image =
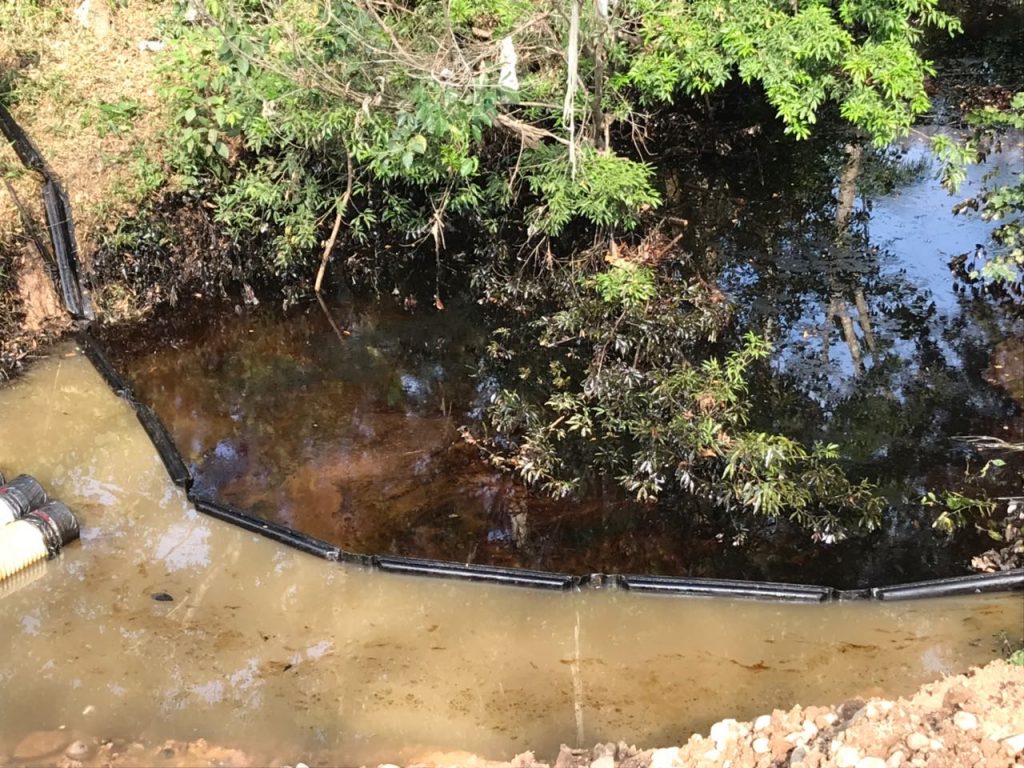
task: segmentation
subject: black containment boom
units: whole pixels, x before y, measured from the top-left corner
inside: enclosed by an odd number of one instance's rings
[[[776,601],[818,603],[833,599],[835,590],[828,587],[810,586],[781,583],[734,580],[625,575],[621,577],[621,585],[630,591],[692,596],[768,599]]]
[[[375,565],[383,571],[407,574],[447,578],[558,590],[568,590],[575,586],[576,580],[572,575],[515,568],[510,568],[448,562],[434,560],[387,556],[375,556],[373,560]]]
[[[212,517],[231,523],[251,532],[256,533],[309,554],[331,561],[339,561],[341,553],[339,548],[316,538],[252,516],[240,509],[201,497],[189,494],[188,499],[199,511]]]
[[[48,166],[39,151],[4,106],[0,103],[0,130],[7,139],[24,166],[39,175],[43,181],[41,193],[52,247],[59,278],[58,288],[69,315],[78,320],[91,321],[95,316],[81,276],[79,258],[70,203],[66,193],[59,179]]]
[[[163,423],[154,411],[147,406],[135,403],[135,409],[138,420],[142,425],[158,453],[173,483],[178,486],[187,490],[191,487],[192,481],[191,473],[181,457]]]
[[[1024,569],[1014,569],[1001,572],[989,573],[924,581],[893,586],[871,589],[872,596],[877,599],[887,601],[915,599],[927,597],[944,597],[1024,589]]]

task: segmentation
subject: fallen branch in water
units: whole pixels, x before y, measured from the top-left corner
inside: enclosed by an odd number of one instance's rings
[[[1013,443],[1006,441],[994,436],[972,435],[962,435],[960,436],[955,436],[951,439],[970,445],[973,448],[979,451],[1024,452],[1024,443]]]
[[[315,294],[319,304],[335,334],[343,344],[348,336],[351,336],[351,332],[342,328],[337,324],[318,290]]]

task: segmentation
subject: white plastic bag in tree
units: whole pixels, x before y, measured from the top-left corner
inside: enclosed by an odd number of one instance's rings
[[[501,41],[499,86],[504,89],[510,91],[518,91],[519,87],[518,79],[516,69],[518,59],[511,36],[506,36]]]

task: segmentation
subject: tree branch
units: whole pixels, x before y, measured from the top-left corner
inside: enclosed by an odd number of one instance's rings
[[[351,152],[346,151],[346,165],[347,169],[346,188],[338,202],[336,215],[330,236],[325,246],[319,268],[315,279],[314,288],[315,293],[319,296],[326,269],[339,233],[341,224],[351,196],[353,187],[353,166]]]

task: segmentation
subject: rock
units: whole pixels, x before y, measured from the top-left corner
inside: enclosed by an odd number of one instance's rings
[[[562,744],[558,755],[555,762],[555,768],[568,768],[573,765],[573,752],[567,745]]]
[[[88,742],[81,740],[76,740],[69,745],[65,750],[65,755],[72,760],[81,761],[86,759],[92,754],[93,748]]]
[[[770,740],[770,747],[773,758],[777,761],[781,761],[795,746],[779,734],[774,734]]]
[[[536,765],[535,755],[533,751],[527,751],[514,756],[510,764],[510,768],[529,768]],[[614,760],[612,760],[612,768],[614,768]],[[614,749],[614,745],[610,746]]]
[[[978,721],[976,716],[966,711],[962,710],[955,713],[953,717],[953,721],[956,726],[962,730],[967,731],[976,729],[978,725]]]
[[[34,731],[25,736],[15,747],[12,756],[16,761],[35,761],[62,751],[69,741],[67,732],[56,730],[54,731]]]
[[[651,757],[650,768],[676,768],[679,763],[679,755],[680,751],[678,747],[655,749]]]
[[[878,757],[870,756],[865,756],[856,763],[856,768],[887,768],[886,761]]]
[[[765,754],[769,752],[770,748],[770,744],[768,738],[760,737],[753,741],[752,748],[755,753],[760,754]]]
[[[854,768],[858,763],[860,759],[860,754],[856,748],[849,746],[843,746],[837,751],[835,759],[835,765],[839,768]]]
[[[891,754],[886,762],[887,768],[900,768],[900,767],[905,759],[904,753],[900,750],[896,750]]]
[[[595,760],[604,756],[610,756],[614,758],[616,753],[616,745],[612,742],[605,743],[599,743],[595,745],[591,751],[591,757]]]
[[[771,715],[760,715],[754,722],[754,731],[762,731],[769,727],[771,723]]]
[[[794,767],[803,765],[804,760],[807,754],[806,747],[800,746],[794,749],[790,756],[790,766]]]
[[[594,760],[590,763],[590,768],[615,768],[615,762],[613,757],[606,754]]]
[[[1007,750],[1014,756],[1024,751],[1024,732],[1004,739],[1002,743]]]
[[[838,719],[835,713],[827,712],[816,717],[814,721],[815,725],[820,729],[826,728],[834,724]]]
[[[718,761],[721,755],[720,751],[714,748],[707,751],[701,756],[703,760],[714,762]]]
[[[865,702],[861,699],[851,699],[840,705],[838,709],[838,717],[843,720],[848,721],[863,708]]]
[[[930,740],[923,734],[915,732],[909,735],[906,740],[907,748],[914,752],[928,750]]]
[[[729,741],[733,740],[737,725],[737,721],[733,719],[728,719],[715,723],[710,730],[710,738],[715,742],[716,748],[720,751],[724,751],[725,746]]]
[[[982,753],[986,758],[995,755],[999,752],[999,744],[991,739],[983,738],[981,741],[980,746]]]
[[[615,758],[620,761],[628,758],[637,755],[639,751],[635,745],[630,745],[623,741],[619,741],[616,745]]]
[[[619,768],[647,768],[649,767],[653,750],[647,750],[635,754],[625,759],[620,763]]]
[[[961,709],[966,703],[970,702],[973,697],[969,690],[961,684],[950,686],[943,697],[943,707],[950,709]]]

